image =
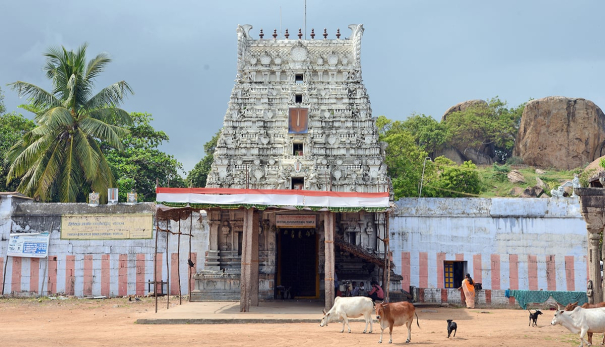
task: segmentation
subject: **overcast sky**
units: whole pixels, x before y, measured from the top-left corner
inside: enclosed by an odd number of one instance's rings
[[[346,0],[307,0],[307,35],[313,27],[318,34],[326,27],[330,38],[334,38],[337,27],[346,38],[350,32],[347,25],[361,23],[366,27],[362,42],[362,75],[370,97],[374,117],[384,115],[392,119],[404,119],[413,113],[422,113],[439,119],[450,106],[469,99],[486,99],[497,96],[515,106],[530,99],[556,95],[587,98],[603,108],[605,101],[602,84],[605,76],[605,40],[603,23],[605,1],[516,1]],[[0,87],[4,92],[7,111],[20,111],[17,106],[25,102],[5,85],[20,79],[50,90],[50,84],[43,74],[44,53],[49,47],[60,45],[72,50],[87,41],[89,59],[101,52],[107,52],[113,59],[96,83],[98,89],[121,80],[127,81],[136,92],[123,105],[124,110],[151,113],[155,117],[154,127],[167,133],[171,140],[161,148],[176,157],[188,171],[204,156],[203,145],[221,127],[236,74],[237,43],[236,24],[252,24],[252,37],[257,37],[261,27],[268,37],[273,31],[288,28],[293,37],[304,24],[304,0],[138,1],[64,1],[0,0],[0,22],[3,28],[0,43]]]

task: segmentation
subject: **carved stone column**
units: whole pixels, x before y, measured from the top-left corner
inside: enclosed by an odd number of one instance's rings
[[[209,243],[209,248],[205,256],[205,271],[211,271],[216,272],[220,271],[220,251],[218,247],[218,236],[220,224],[220,211],[211,211],[209,221],[210,228]]]
[[[588,248],[589,274],[591,279],[593,283],[593,295],[589,299],[590,303],[597,303],[602,302],[603,296],[603,289],[601,285],[598,285],[601,283],[600,260],[599,256],[600,252],[599,246],[601,235],[600,236],[601,229],[589,229],[588,232],[589,243]]]

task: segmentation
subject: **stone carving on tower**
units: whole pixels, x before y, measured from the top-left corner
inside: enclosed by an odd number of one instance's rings
[[[362,82],[360,53],[363,24],[349,26],[352,32],[349,38],[307,40],[267,38],[253,39],[250,35],[251,25],[239,25],[237,29],[238,45],[238,60],[236,80],[224,119],[222,132],[218,142],[207,186],[217,188],[290,189],[322,190],[352,192],[388,192],[388,180],[383,162],[384,152],[380,145],[367,91]]]

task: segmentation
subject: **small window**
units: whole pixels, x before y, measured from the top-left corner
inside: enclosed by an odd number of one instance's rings
[[[295,97],[295,102],[298,103],[302,103],[302,94],[296,94]]]
[[[301,143],[294,143],[293,146],[293,155],[296,156],[303,156],[303,144]]]
[[[305,81],[304,80],[303,74],[296,74],[295,77],[295,83],[297,84],[301,84]]]
[[[300,177],[292,177],[291,182],[292,180],[292,189],[297,190],[303,190],[304,186],[304,178]]]

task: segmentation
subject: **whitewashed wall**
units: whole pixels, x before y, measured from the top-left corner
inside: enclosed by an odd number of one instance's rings
[[[468,271],[472,276],[479,270],[483,289],[492,289],[492,255],[500,255],[499,289],[509,289],[511,280],[509,258],[510,253],[518,256],[518,290],[530,290],[530,279],[528,275],[528,256],[537,256],[537,289],[547,290],[547,257],[554,255],[556,290],[566,291],[571,286],[577,291],[586,291],[587,269],[586,251],[587,247],[586,225],[580,213],[580,206],[578,198],[542,199],[499,198],[488,199],[466,198],[406,198],[398,201],[390,221],[391,245],[394,263],[398,266],[394,271],[405,276],[406,266],[401,257],[409,256],[409,278],[403,280],[402,286],[406,291],[409,285],[420,287],[422,274],[428,276],[428,288],[441,288],[439,278],[443,273],[438,271],[438,253],[445,253],[445,260],[466,260]],[[427,267],[420,267],[420,252],[426,252],[428,257]],[[573,278],[569,278],[572,271],[566,271],[565,262],[573,257]],[[480,264],[473,263],[478,255],[482,258]]]
[[[95,296],[104,295],[114,296],[123,295],[146,295],[148,291],[147,281],[154,280],[155,227],[152,239],[122,240],[60,240],[60,219],[62,214],[90,214],[92,210],[98,213],[154,213],[155,205],[150,203],[132,206],[122,205],[91,207],[86,204],[50,204],[36,203],[9,196],[1,196],[0,201],[0,270],[0,274],[6,272],[4,287],[4,295],[23,296],[57,294],[65,293],[80,296],[91,295]],[[189,254],[189,238],[181,235],[180,248],[180,263],[175,258],[179,244],[177,235],[169,235],[168,249],[166,245],[166,233],[160,232],[158,239],[158,256],[160,260],[158,274],[158,280],[166,281],[170,273],[171,293],[175,294],[177,265],[180,269],[181,290],[183,295],[189,293],[189,268],[187,261]],[[7,247],[10,233],[45,232],[51,232],[49,247],[50,262],[46,259],[34,260],[30,258],[7,257]],[[181,231],[188,234],[192,225],[192,253],[196,271],[203,271],[205,253],[208,248],[208,227],[205,212],[195,213],[191,224],[189,220],[181,221]],[[178,231],[178,223],[172,220],[170,228],[174,232]],[[91,293],[87,294],[84,288],[87,284],[92,286]],[[166,228],[166,222],[160,222],[160,228]],[[73,292],[68,288],[73,280]],[[168,256],[168,272],[165,266]],[[55,264],[57,271],[52,271]],[[51,283],[56,283],[54,289]]]

